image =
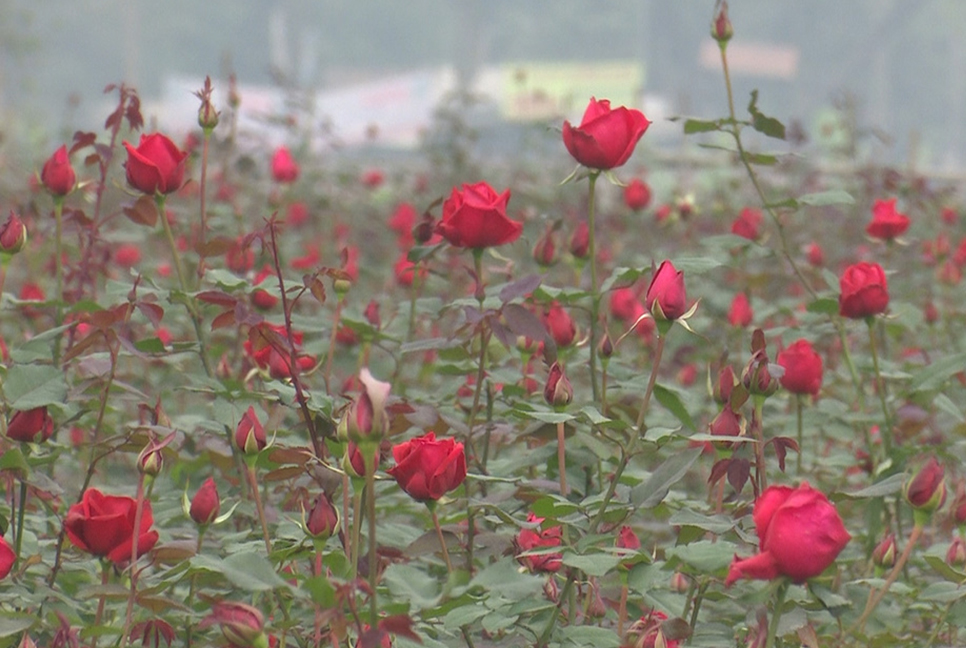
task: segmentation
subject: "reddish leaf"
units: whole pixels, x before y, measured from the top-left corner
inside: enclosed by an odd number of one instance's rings
[[[164,309],[157,304],[141,301],[136,304],[138,308],[152,324],[156,328],[159,326],[164,314]]]
[[[780,469],[783,473],[785,470],[785,462],[787,450],[791,449],[796,452],[800,452],[797,442],[793,439],[786,437],[776,437],[767,441],[766,445],[773,445],[779,464]]]
[[[303,275],[303,285],[309,290],[312,295],[320,305],[324,305],[326,300],[326,293],[324,285],[317,275]]]
[[[228,252],[235,244],[234,240],[227,237],[217,237],[207,241],[203,244],[199,243],[195,246],[195,250],[198,255],[202,257],[217,257],[222,256]]]
[[[234,326],[236,322],[234,308],[223,312],[214,318],[211,325],[211,329],[215,330],[226,327]]]
[[[61,359],[61,363],[66,363],[80,356],[85,351],[99,340],[104,339],[104,335],[102,331],[94,329],[91,333],[77,341],[67,350]]]
[[[133,206],[123,208],[123,212],[129,219],[138,224],[153,227],[157,224],[158,213],[155,202],[153,198],[147,195],[143,195],[137,200]]]
[[[204,302],[230,308],[236,306],[237,298],[225,292],[217,290],[213,290],[209,291],[204,291],[198,294],[196,298]]]
[[[400,635],[418,643],[423,643],[418,634],[412,629],[413,623],[412,619],[407,615],[391,615],[379,621],[378,627],[394,635]]]
[[[96,141],[96,133],[90,132],[76,131],[73,136],[74,143],[69,150],[69,154],[73,154],[78,150],[93,145]]]
[[[729,484],[733,487],[736,492],[740,493],[748,479],[750,474],[750,463],[747,459],[737,458],[732,458],[727,471]]]
[[[718,461],[713,465],[708,481],[709,484],[714,485],[726,476],[731,460],[730,458],[725,458]]]

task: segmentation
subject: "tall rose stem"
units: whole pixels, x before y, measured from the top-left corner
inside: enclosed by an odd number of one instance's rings
[[[375,628],[378,620],[377,586],[378,578],[378,562],[376,532],[375,499],[375,453],[378,452],[378,446],[370,448],[371,443],[364,443],[359,447],[365,461],[366,501],[366,514],[368,521],[369,548],[368,565],[368,576],[370,591],[370,627]]]
[[[892,585],[896,580],[910,557],[912,550],[918,541],[924,529],[923,525],[915,524],[906,546],[880,590],[871,592],[863,613],[856,623],[849,630],[862,632],[869,617],[884,597]]]
[[[753,418],[751,424],[751,431],[755,440],[756,474],[758,482],[759,493],[763,492],[767,487],[766,465],[764,456],[763,413],[764,397],[755,395],[754,400]]]
[[[840,321],[836,320],[836,327],[838,331],[844,358],[849,369],[851,378],[858,397],[859,405],[859,409],[865,411],[865,394],[856,368],[850,352],[847,338],[845,328]],[[872,438],[868,426],[862,425],[862,430],[867,452],[873,468],[874,473],[878,462]]]
[[[891,456],[892,442],[892,431],[891,416],[886,399],[885,386],[881,373],[874,328],[875,321],[873,317],[866,318],[869,335],[870,345],[875,375],[875,386],[882,410],[883,418],[883,426],[881,430],[881,435],[886,456],[887,457]]]
[[[20,561],[22,544],[24,532],[25,508],[26,503],[28,486],[26,480],[21,478],[20,483],[19,500],[18,505],[15,548],[15,560]]]
[[[208,226],[207,221],[206,196],[207,170],[211,132],[211,128],[205,128],[203,141],[200,180],[200,216],[201,224],[200,239],[201,249],[205,250],[205,245]],[[205,268],[204,255],[202,254],[198,267],[197,272],[199,280],[203,277]]]
[[[357,573],[359,560],[361,553],[361,542],[362,506],[365,480],[354,479],[353,506],[352,526],[350,546],[350,558],[351,572],[354,577]]]
[[[589,360],[591,375],[592,396],[595,403],[599,402],[599,391],[597,379],[597,344],[599,337],[599,318],[600,298],[597,274],[597,260],[595,226],[595,203],[596,183],[600,172],[594,171],[588,176],[588,251],[590,259],[591,291],[590,333],[589,348],[590,355]]]
[[[259,488],[257,481],[255,467],[253,461],[248,465],[247,475],[250,488],[256,509],[262,531],[267,554],[269,557],[271,554],[271,541]]]
[[[803,395],[795,395],[796,405],[797,442],[799,447],[796,461],[796,468],[799,475],[802,473],[803,436]]]
[[[558,467],[560,487],[561,496],[566,497],[568,493],[566,474],[565,432],[564,424],[562,421],[557,423],[557,443]]]
[[[774,604],[772,616],[768,628],[768,634],[766,640],[765,648],[772,648],[775,644],[776,637],[779,624],[782,613],[782,608],[784,604],[789,584],[786,579],[779,586],[776,595],[776,599]]]
[[[333,321],[332,329],[330,335],[323,379],[327,392],[331,393],[330,382],[332,364],[336,343],[336,338],[344,302],[344,293],[338,292],[337,301]]]
[[[101,594],[95,616],[94,626],[99,627],[102,623],[107,594],[106,592]],[[101,586],[106,587],[109,581],[111,567],[111,563],[105,559],[102,559],[102,571]],[[98,635],[94,634],[91,639],[90,648],[97,648],[98,639]]]
[[[133,529],[130,568],[130,593],[128,598],[124,625],[119,647],[124,648],[127,644],[133,616],[133,608],[137,590],[137,579],[138,573],[137,569],[138,549],[140,529],[143,513],[145,497],[144,489],[145,473],[140,473],[138,484]]]
[[[56,311],[56,325],[60,326],[63,321],[63,291],[64,287],[63,274],[62,224],[62,217],[64,202],[64,196],[54,196],[55,233],[55,252],[56,298],[57,302]],[[55,366],[59,363],[61,335],[58,336],[53,349],[53,358]]]
[[[453,574],[453,566],[450,557],[445,539],[440,525],[436,508],[437,502],[434,501],[426,503],[431,513],[433,522],[441,548],[443,557],[449,574]]]
[[[617,635],[619,639],[623,640],[624,632],[627,616],[627,603],[629,591],[628,585],[625,579],[621,587],[619,603],[617,629]]]

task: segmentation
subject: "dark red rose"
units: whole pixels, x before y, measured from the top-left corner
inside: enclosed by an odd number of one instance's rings
[[[451,438],[437,440],[433,431],[424,435],[394,446],[392,452],[396,465],[387,471],[407,494],[419,501],[435,501],[462,484],[466,476],[466,464],[463,444]]]
[[[153,518],[150,500],[143,501],[139,530],[134,529],[137,501],[131,497],[106,495],[95,488],[87,488],[80,502],[71,506],[64,522],[67,535],[74,545],[98,557],[104,557],[118,564],[131,559],[135,535],[137,539],[137,552],[139,556],[150,550],[158,540],[158,532],[151,529]]]
[[[5,578],[11,572],[16,560],[16,555],[14,551],[9,545],[4,538],[0,537],[0,579]]]
[[[26,243],[27,239],[27,231],[23,222],[19,216],[11,210],[7,220],[0,228],[0,252],[8,254],[15,254],[22,250]]]
[[[893,198],[889,200],[876,200],[873,204],[872,210],[873,218],[865,230],[870,237],[886,240],[891,240],[903,234],[908,228],[911,220],[905,215],[897,211],[896,206],[897,199]]]
[[[569,246],[569,250],[574,257],[578,259],[586,259],[589,254],[589,225],[587,221],[580,221],[575,228],[572,234]]]
[[[125,166],[128,184],[136,190],[149,195],[170,193],[179,189],[183,183],[187,153],[181,150],[168,138],[162,134],[141,135],[137,149],[127,141],[123,143],[128,152],[128,158]]]
[[[510,194],[509,188],[499,195],[487,182],[480,182],[471,185],[463,184],[461,189],[453,188],[451,195],[443,204],[441,219],[435,230],[454,246],[470,248],[482,248],[510,243],[518,238],[522,231],[522,223],[510,220],[507,216],[506,210]]]
[[[279,146],[274,153],[271,160],[271,172],[276,182],[283,183],[291,183],[296,181],[299,175],[300,171],[298,163],[296,162],[288,148],[284,146]]]
[[[778,353],[777,362],[785,371],[780,380],[781,386],[792,393],[817,395],[822,385],[823,362],[821,357],[807,340],[800,339]]]
[[[594,169],[610,169],[621,166],[628,160],[650,123],[640,111],[623,107],[611,109],[609,100],[597,100],[592,97],[579,126],[573,127],[568,120],[563,123],[563,141],[568,151],[581,165]]]
[[[933,455],[904,485],[904,494],[906,499],[915,509],[927,512],[933,512],[942,506],[946,498],[946,489],[944,475],[944,468]]]
[[[47,440],[53,435],[54,427],[53,420],[47,412],[47,407],[41,407],[28,410],[16,411],[8,423],[6,433],[7,437],[13,440],[21,442],[42,442]]]
[[[544,397],[546,402],[553,406],[564,406],[569,404],[573,398],[573,388],[562,367],[558,362],[554,362],[551,366],[548,374],[548,378],[544,388]]]
[[[655,318],[665,320],[675,320],[687,311],[685,285],[682,271],[677,271],[669,260],[665,260],[656,271],[646,292],[645,301],[645,307]]]
[[[646,208],[650,204],[651,198],[651,191],[649,186],[642,180],[638,178],[633,178],[624,188],[624,201],[627,207],[635,211],[639,211]]]
[[[70,163],[68,152],[66,145],[61,145],[45,163],[41,172],[41,181],[45,187],[53,196],[65,196],[75,187],[76,175]]]
[[[840,279],[839,311],[842,316],[855,319],[865,318],[884,312],[888,306],[889,298],[886,275],[881,266],[875,263],[861,262],[847,267]]]
[[[213,605],[211,614],[200,622],[199,628],[206,628],[217,623],[226,639],[234,648],[270,648],[270,641],[263,631],[264,617],[258,609],[246,604],[230,601],[220,601]]]
[[[308,533],[315,538],[322,539],[327,539],[338,531],[340,525],[339,520],[339,514],[328,497],[323,494],[318,497],[305,523],[305,527]]]
[[[220,511],[220,500],[216,484],[213,478],[209,477],[203,484],[196,493],[190,504],[189,515],[196,524],[201,525],[206,525],[212,523],[218,515]]]
[[[741,578],[769,580],[781,576],[786,576],[799,583],[822,573],[834,560],[851,539],[835,507],[824,494],[810,487],[805,481],[796,489],[785,486],[769,486],[756,501],[753,517],[760,544],[760,553],[747,559],[734,558],[725,582],[726,588]]]
[[[560,547],[562,540],[562,530],[559,525],[548,529],[521,529],[515,540],[516,546],[521,553],[552,547]],[[562,564],[562,554],[558,552],[551,552],[538,555],[518,556],[518,560],[532,571],[545,572],[555,572],[559,570]],[[527,522],[533,524],[541,524],[545,520],[532,513],[528,514]]]

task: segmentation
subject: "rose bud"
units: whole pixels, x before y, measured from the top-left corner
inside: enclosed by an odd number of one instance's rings
[[[535,244],[532,251],[532,255],[536,263],[543,267],[550,267],[556,260],[556,246],[553,226],[551,224]]]
[[[269,648],[269,640],[263,629],[264,623],[264,618],[261,612],[252,606],[237,602],[223,601],[214,604],[211,614],[200,622],[199,628],[205,628],[218,623],[223,635],[230,644],[237,648]]]
[[[40,442],[47,441],[54,433],[54,423],[47,410],[47,406],[27,410],[16,411],[7,424],[6,435],[10,439],[21,442]]]
[[[906,483],[903,492],[905,498],[920,516],[916,516],[917,523],[926,521],[930,515],[942,506],[946,497],[946,487],[944,477],[944,468],[933,455]]]
[[[952,567],[961,569],[966,566],[966,543],[961,536],[956,535],[946,553],[946,563]]]
[[[691,583],[689,577],[679,571],[675,571],[670,582],[670,589],[678,593],[683,594],[689,590]]]
[[[875,200],[872,208],[873,218],[866,228],[866,232],[871,237],[887,241],[891,241],[906,231],[910,224],[910,219],[905,215],[897,211],[896,206],[897,199],[893,198],[889,200]]]
[[[295,182],[299,176],[300,170],[298,163],[296,162],[288,148],[284,146],[279,146],[274,153],[271,160],[271,173],[276,182],[284,184]]]
[[[642,180],[638,178],[633,178],[624,188],[623,194],[625,205],[632,210],[636,212],[644,209],[650,204],[651,198],[651,191],[649,186]]]
[[[573,343],[576,333],[576,325],[568,312],[559,303],[555,301],[550,306],[544,317],[544,323],[547,331],[559,348],[566,347]]]
[[[351,477],[361,478],[365,477],[365,463],[362,453],[356,444],[351,441],[347,443],[346,451],[342,463],[344,471]],[[372,465],[373,473],[378,468],[379,460],[379,453],[374,453]]]
[[[445,200],[442,207],[442,215],[435,232],[443,236],[452,246],[476,249],[506,244],[514,241],[522,234],[523,224],[507,217],[507,204],[510,198],[509,188],[499,194],[486,181],[473,184],[463,184],[460,189],[453,188],[450,197]]]
[[[606,170],[621,166],[627,162],[650,123],[640,111],[622,106],[612,109],[609,100],[599,100],[591,98],[579,126],[572,126],[569,121],[564,121],[562,136],[566,148],[579,164],[592,169]]]
[[[379,381],[373,377],[367,368],[360,370],[359,379],[363,386],[362,394],[349,405],[344,416],[344,433],[348,439],[356,443],[364,441],[377,441],[383,438],[388,429],[389,422],[386,410],[386,403],[391,387],[389,383]]]
[[[741,381],[750,394],[767,397],[775,393],[780,388],[780,381],[773,376],[773,368],[780,372],[782,368],[770,364],[766,352],[762,349],[753,353],[751,358],[742,373]]]
[[[562,529],[559,525],[546,529],[522,529],[514,540],[519,553],[551,547],[559,547],[562,542]],[[562,554],[557,552],[526,556],[518,556],[518,560],[532,571],[541,572],[555,572],[559,570],[562,564]],[[527,523],[541,525],[545,518],[537,517],[534,513],[530,512],[527,519]]]
[[[753,317],[753,311],[747,296],[744,292],[740,292],[735,295],[730,306],[727,316],[728,321],[731,326],[738,328],[746,327],[751,324]]]
[[[577,259],[586,259],[589,254],[589,226],[587,221],[581,221],[576,226],[570,240],[569,247],[570,253]]]
[[[742,435],[744,431],[743,418],[741,414],[735,411],[727,404],[712,421],[709,425],[709,433],[715,436],[736,437]]]
[[[722,2],[712,24],[711,33],[712,37],[722,46],[726,45],[733,35],[733,27],[728,14],[728,7],[727,2]]]
[[[821,387],[823,370],[823,360],[807,340],[800,339],[778,353],[777,358],[777,364],[784,368],[785,372],[780,379],[781,385],[791,393],[817,395]]]
[[[323,540],[327,539],[338,531],[340,525],[338,512],[334,507],[330,499],[325,494],[321,494],[318,498],[304,525],[306,532],[312,537],[316,539]]]
[[[825,260],[824,251],[818,243],[812,242],[806,247],[806,256],[809,264],[815,267],[820,267],[824,265]]]
[[[466,476],[466,462],[463,444],[451,438],[437,440],[433,431],[424,435],[394,446],[392,452],[396,465],[387,471],[397,482],[402,489],[414,499],[424,502],[435,501],[462,484]]]
[[[873,551],[872,556],[873,564],[878,568],[885,569],[889,569],[893,567],[896,561],[897,551],[895,535],[890,533],[878,543]]]
[[[5,578],[11,572],[16,561],[16,553],[9,545],[4,538],[0,537],[0,579]]]
[[[761,211],[745,207],[739,214],[733,222],[731,228],[731,233],[746,239],[753,241],[759,240],[761,233],[761,226],[763,218]]]
[[[220,500],[216,484],[213,478],[209,477],[202,485],[196,493],[191,502],[189,514],[191,518],[197,525],[202,526],[212,523],[217,517],[220,511]]]
[[[367,305],[364,311],[364,316],[369,324],[378,330],[381,325],[381,321],[379,305],[377,301],[373,299]]]
[[[237,425],[234,437],[236,447],[242,452],[247,455],[255,455],[267,445],[267,441],[265,431],[254,410],[253,406],[250,406]]]
[[[739,383],[730,364],[725,366],[719,372],[718,378],[712,390],[712,395],[715,401],[721,404],[729,402],[733,388]]]
[[[164,461],[161,449],[164,446],[160,446],[152,439],[139,454],[137,461],[137,466],[140,473],[153,477],[156,477],[162,470]]]
[[[551,366],[546,384],[544,390],[544,397],[547,403],[555,407],[563,407],[569,404],[573,398],[573,388],[563,369],[558,362],[554,362]]]
[[[66,145],[61,145],[45,163],[41,172],[41,181],[46,189],[53,195],[61,197],[67,195],[74,187],[76,179],[75,173],[70,163],[68,151]]]
[[[886,275],[881,266],[874,263],[860,262],[847,267],[840,279],[839,311],[842,316],[855,319],[862,319],[876,315],[885,311],[889,303],[889,298]]]
[[[11,211],[5,223],[0,228],[0,252],[7,254],[15,254],[22,250],[26,243],[27,239],[27,231],[25,226],[21,219],[15,212]]]
[[[613,343],[608,333],[605,331],[599,344],[598,351],[601,358],[605,360],[609,359],[613,355],[614,349]]]
[[[684,280],[682,271],[677,271],[669,260],[664,260],[655,273],[645,294],[645,308],[658,320],[674,320],[682,316],[687,309],[686,304],[686,296]]]

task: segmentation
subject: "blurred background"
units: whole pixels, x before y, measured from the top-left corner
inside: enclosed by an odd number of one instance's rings
[[[101,92],[107,84],[123,82],[138,88],[149,125],[178,133],[193,128],[198,102],[191,94],[211,75],[219,101],[227,101],[228,77],[235,75],[245,123],[271,140],[286,137],[278,128],[279,117],[340,145],[411,151],[440,118],[440,105],[458,105],[476,125],[491,132],[490,147],[518,147],[520,128],[558,129],[562,117],[578,120],[591,94],[642,108],[654,123],[648,146],[681,146],[681,125],[666,120],[676,116],[725,117],[727,106],[717,47],[709,35],[713,1],[624,0],[590,3],[580,0],[213,0],[7,0],[0,5],[0,112],[4,139],[37,146],[63,141],[76,129],[99,130],[115,99]],[[791,3],[768,0],[732,0],[729,7],[736,34],[729,48],[737,108],[743,115],[751,90],[759,89],[759,109],[791,126],[813,146],[824,146],[891,163],[955,174],[966,165],[966,4],[960,0],[813,0]]]

